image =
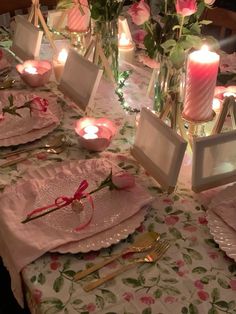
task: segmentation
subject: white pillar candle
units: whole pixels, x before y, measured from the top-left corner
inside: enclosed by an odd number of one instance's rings
[[[134,58],[135,45],[131,42],[131,40],[127,38],[125,33],[121,33],[119,40],[119,57],[120,61],[125,61],[133,64]]]
[[[190,54],[188,58],[187,66],[186,81],[186,88],[184,105],[183,116],[187,119],[191,121],[206,121],[212,118],[212,105],[218,70],[219,62],[219,55],[215,53],[208,50],[207,47],[203,47],[201,50],[195,51]]]
[[[56,80],[59,82],[61,78],[64,68],[68,55],[68,51],[67,50],[63,48],[59,53],[57,57],[53,59],[54,72]]]

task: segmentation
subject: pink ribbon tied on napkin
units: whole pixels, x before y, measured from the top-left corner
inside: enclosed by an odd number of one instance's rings
[[[88,193],[84,193],[88,186],[88,182],[84,179],[80,184],[78,188],[72,197],[64,196],[60,196],[55,200],[54,204],[48,205],[44,207],[38,208],[32,211],[27,215],[26,220],[37,214],[39,214],[47,210],[56,206],[55,209],[59,209],[67,206],[71,204],[75,201],[79,201],[83,198],[86,197],[90,205],[91,205],[92,211],[91,215],[87,222],[84,223],[79,225],[79,226],[74,229],[75,231],[79,231],[85,228],[91,221],[93,216],[94,206],[93,200],[90,194]]]

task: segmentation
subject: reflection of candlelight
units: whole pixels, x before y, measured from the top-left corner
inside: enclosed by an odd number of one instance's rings
[[[134,50],[135,46],[134,45],[129,38],[128,39],[125,33],[121,33],[119,41],[119,55],[120,61],[126,61],[130,63],[132,63],[134,58]]]
[[[214,92],[215,88],[219,62],[219,55],[213,52],[207,50],[207,47],[203,46],[202,50],[195,51],[189,54],[187,66],[186,85],[185,100],[184,105],[183,116],[192,121],[204,121],[209,120],[212,116],[212,103],[214,96]]]
[[[223,97],[228,97],[232,96],[236,97],[236,94],[232,92],[228,91],[227,93],[226,91],[223,95]]]
[[[83,129],[85,133],[90,133],[95,134],[93,133],[98,133],[99,129],[97,126],[93,125],[90,125],[88,126]]]
[[[57,61],[62,64],[65,64],[66,61],[68,56],[68,52],[67,50],[63,48],[58,55]]]
[[[59,53],[57,57],[53,60],[54,72],[56,79],[59,82],[61,78],[64,68],[64,66],[66,62],[68,56],[68,52],[64,47]]]
[[[29,67],[25,67],[24,70],[26,72],[30,74],[37,74],[38,73],[37,68],[32,66],[27,66]]]
[[[221,106],[221,102],[218,98],[214,98],[213,101],[212,105],[212,109],[216,112],[218,112],[219,111]]]

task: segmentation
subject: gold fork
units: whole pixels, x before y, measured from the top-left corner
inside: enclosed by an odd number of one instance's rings
[[[143,257],[132,260],[132,262],[128,264],[123,266],[117,270],[109,274],[104,277],[91,282],[83,287],[83,289],[87,292],[88,292],[119,275],[124,272],[132,268],[138,263],[151,263],[155,262],[160,259],[167,250],[168,249],[170,245],[169,241],[165,240],[161,241],[159,241],[154,250],[153,249],[150,253]]]
[[[129,253],[144,252],[149,250],[156,246],[157,241],[159,241],[160,237],[159,233],[153,232],[147,232],[138,236],[134,243],[124,250],[117,254],[108,258],[105,260],[95,264],[92,266],[80,272],[76,273],[74,277],[74,281],[77,281],[96,271],[110,263],[121,257],[121,256]]]

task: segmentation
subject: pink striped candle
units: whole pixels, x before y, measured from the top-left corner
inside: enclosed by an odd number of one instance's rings
[[[78,5],[78,0],[74,0],[75,5],[70,9],[69,8],[67,19],[67,26],[70,32],[85,32],[88,30],[90,22],[90,11],[89,7],[88,2],[87,0],[80,0],[79,4]]]
[[[191,121],[206,121],[211,119],[212,115],[212,105],[218,70],[219,62],[219,55],[213,52],[209,51],[205,45],[201,50],[195,51],[189,55],[187,64],[186,83],[185,99],[184,104],[183,117]]]

